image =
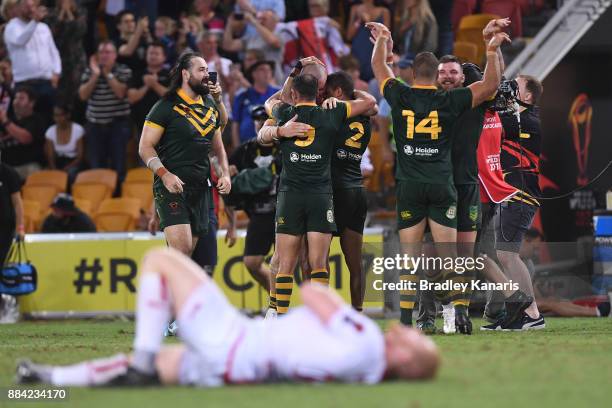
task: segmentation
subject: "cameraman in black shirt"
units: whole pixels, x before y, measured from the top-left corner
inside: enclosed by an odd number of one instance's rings
[[[524,234],[530,227],[539,206],[537,198],[541,195],[538,182],[539,174],[539,160],[541,144],[541,130],[538,103],[543,91],[542,84],[536,78],[525,75],[519,75],[511,86],[519,92],[506,110],[500,112],[503,128],[501,162],[506,182],[520,190],[510,200],[500,203],[495,223],[497,256],[508,278],[519,284],[520,289],[529,295],[534,296],[533,288],[529,272],[519,255],[519,251]],[[535,301],[526,309],[522,320],[518,320],[510,329],[521,330],[541,329],[546,326]]]
[[[263,146],[257,143],[257,139],[253,138],[239,146],[233,153],[229,159],[231,179],[237,186],[226,199],[226,205],[231,208],[244,210],[250,219],[247,229],[243,262],[250,273],[262,287],[269,291],[270,287],[270,270],[264,263],[265,256],[269,253],[275,238],[275,227],[276,189],[281,167],[280,151],[274,146]],[[268,117],[263,106],[255,106],[251,111],[251,116],[255,122],[257,131]],[[271,182],[267,185],[256,186],[262,182],[244,183],[237,180],[242,177],[244,181],[249,177],[260,179],[261,173],[253,177],[251,171],[256,169],[260,172],[266,172],[264,179],[268,176]],[[250,191],[242,190],[246,185],[259,191]]]

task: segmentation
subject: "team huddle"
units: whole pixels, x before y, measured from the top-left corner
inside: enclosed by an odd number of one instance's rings
[[[47,383],[59,386],[141,386],[171,384],[204,386],[281,381],[328,381],[374,383],[389,379],[432,379],[436,374],[440,356],[434,343],[424,334],[435,315],[435,308],[418,330],[411,327],[417,291],[403,290],[400,296],[401,320],[383,333],[377,324],[361,313],[365,288],[361,254],[367,207],[360,164],[371,137],[371,117],[379,112],[375,97],[355,89],[351,77],[342,71],[327,75],[324,65],[313,56],[301,60],[286,80],[282,90],[268,99],[265,105],[269,118],[258,131],[257,142],[264,146],[276,145],[283,160],[275,211],[275,248],[270,270],[270,308],[265,319],[248,319],[229,303],[211,279],[188,256],[207,227],[210,196],[208,155],[212,149],[220,164],[218,188],[223,194],[231,191],[227,158],[220,139],[220,129],[228,122],[218,87],[209,81],[206,61],[194,54],[180,59],[168,98],[158,103],[147,117],[140,148],[142,159],[155,174],[155,205],[170,248],[148,252],[141,266],[137,299],[134,352],[68,366],[45,366],[22,360],[16,369],[19,383]],[[510,38],[502,31],[509,23],[508,19],[492,20],[482,33],[488,49],[484,74],[473,68],[469,79],[458,60],[446,57],[439,61],[432,53],[419,53],[414,60],[414,84],[408,85],[396,77],[389,65],[392,58],[393,41],[387,27],[379,23],[367,23],[373,40],[372,70],[391,111],[397,155],[397,222],[403,253],[419,256],[427,226],[435,243],[447,243],[436,247],[439,257],[473,256],[478,234],[492,218],[481,210],[477,149],[484,121],[500,119],[487,109],[500,84],[504,64],[498,47]],[[489,330],[538,328],[544,325],[530,292],[504,290],[496,322],[482,328]],[[422,293],[419,304],[441,302],[445,311],[452,310],[452,319],[445,323],[445,332],[472,333],[468,310],[471,294],[470,290]],[[328,254],[333,234],[338,236],[350,273],[351,307],[327,287],[329,280]],[[496,170],[484,175],[486,193],[494,204],[515,197],[532,204],[530,193],[503,183],[503,176]],[[401,281],[416,281],[421,276],[432,282],[469,282],[475,278],[475,271],[440,270],[400,275]],[[308,280],[300,289],[303,306],[289,309],[294,282],[294,270],[299,261]],[[174,315],[183,345],[163,346],[163,329]],[[502,266],[514,262],[515,243],[522,238],[518,226],[508,243],[511,248],[497,248]],[[485,274],[491,282],[502,283],[509,279],[491,264]]]

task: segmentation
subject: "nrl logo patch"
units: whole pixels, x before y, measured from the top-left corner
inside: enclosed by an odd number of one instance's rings
[[[294,152],[291,152],[290,155],[290,160],[291,162],[295,162],[299,161],[299,157],[298,153]]]
[[[403,149],[405,154],[410,156],[414,154],[414,150],[412,146],[408,145],[405,145]]]
[[[347,152],[344,150],[341,149],[337,150],[337,157],[342,160],[346,158],[347,156]]]
[[[327,220],[329,223],[333,223],[334,221],[333,211],[330,209],[331,210],[327,210]]]
[[[450,219],[454,219],[456,216],[456,206],[450,206],[447,211],[446,213],[446,217]]]

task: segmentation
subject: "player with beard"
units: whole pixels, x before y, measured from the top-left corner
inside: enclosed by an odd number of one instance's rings
[[[220,87],[210,82],[207,63],[198,53],[186,53],[177,62],[171,73],[171,85],[164,97],[154,105],[146,118],[139,147],[140,158],[155,174],[153,187],[156,211],[169,246],[189,255],[193,252],[199,237],[207,233],[210,196],[209,182],[210,172],[209,154],[211,150],[218,159],[221,170],[216,187],[221,194],[228,194],[231,188],[227,157],[221,137],[221,131],[228,118],[221,97]]]

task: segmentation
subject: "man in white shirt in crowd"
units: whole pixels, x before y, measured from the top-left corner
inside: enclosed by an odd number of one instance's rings
[[[50,119],[55,98],[56,90],[62,69],[60,56],[50,29],[47,24],[39,21],[46,16],[42,8],[36,8],[34,0],[20,0],[16,9],[16,17],[12,18],[7,25],[4,34],[4,39],[12,63],[13,75],[16,87],[27,86],[35,90],[37,94],[37,101],[36,110]]]

